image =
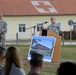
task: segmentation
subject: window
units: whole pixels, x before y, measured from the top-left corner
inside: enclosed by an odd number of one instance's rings
[[[19,32],[26,32],[26,25],[24,24],[19,24]]]
[[[73,25],[73,30],[76,30],[76,25]]]
[[[37,31],[39,31],[43,28],[41,26],[37,26]]]

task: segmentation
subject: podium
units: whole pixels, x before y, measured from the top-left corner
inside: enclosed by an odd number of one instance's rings
[[[40,36],[52,36],[56,38],[56,41],[54,51],[52,61],[57,62],[61,61],[60,60],[61,47],[61,36],[60,36],[54,32],[50,30],[43,30],[40,32]]]

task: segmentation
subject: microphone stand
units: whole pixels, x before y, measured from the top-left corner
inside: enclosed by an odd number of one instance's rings
[[[25,30],[32,29],[33,27],[34,31],[34,36],[35,34],[35,27],[37,26],[33,26],[28,28]]]
[[[34,36],[35,34],[35,27],[40,25],[41,26],[44,24],[48,23],[47,20],[46,22],[40,23],[35,26],[30,27],[25,30],[27,30],[33,28],[34,28]]]

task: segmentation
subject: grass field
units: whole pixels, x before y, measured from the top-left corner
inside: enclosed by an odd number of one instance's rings
[[[76,46],[69,46],[71,45],[67,46],[69,45],[63,45],[65,46],[61,46],[61,52],[60,59],[69,60],[75,60],[76,62]],[[49,62],[51,63],[45,62],[43,62],[43,68],[41,70],[41,75],[56,75],[56,71],[60,63],[54,62]],[[29,49],[29,45],[24,46],[26,45],[17,45],[17,46],[19,49],[22,56],[23,57],[25,57],[26,58],[28,54]],[[25,60],[24,69],[27,74],[30,69],[29,61],[27,60]],[[15,44],[14,46],[16,46]],[[7,45],[7,47],[8,47],[8,46]]]

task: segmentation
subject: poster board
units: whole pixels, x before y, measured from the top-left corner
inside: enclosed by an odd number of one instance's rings
[[[43,55],[44,57],[43,56],[43,61],[50,62],[52,61],[52,59],[54,51],[56,39],[55,37],[51,37],[50,35],[50,37],[46,36],[32,36],[32,37],[29,50],[28,55],[28,60],[32,59],[31,58],[31,53],[38,53]]]

